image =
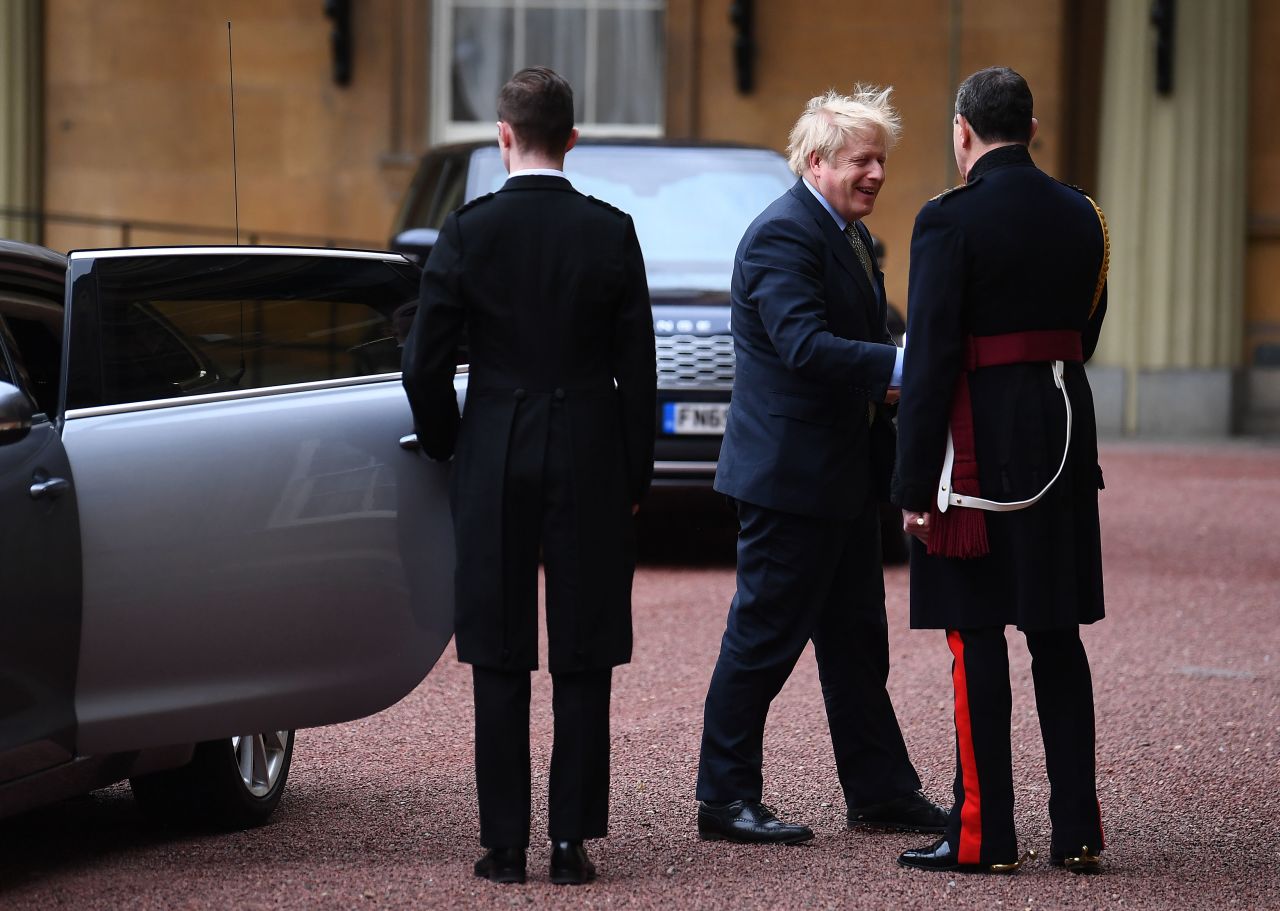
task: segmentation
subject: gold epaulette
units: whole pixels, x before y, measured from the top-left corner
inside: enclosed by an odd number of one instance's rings
[[[961,184],[952,187],[933,197],[929,201],[931,202],[940,200],[949,195],[968,186],[967,184]]]
[[[1109,229],[1104,214],[1098,205],[1088,194],[1081,191],[1096,212],[1102,230],[1103,248],[1103,259],[1089,315],[1090,320],[1097,309],[1107,278],[1109,269],[1110,249]]]

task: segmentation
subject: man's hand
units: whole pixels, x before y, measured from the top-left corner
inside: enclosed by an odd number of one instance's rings
[[[889,387],[883,403],[891,405],[897,403],[900,399],[900,388],[894,387]]]
[[[918,512],[902,509],[903,519],[903,531],[919,539],[924,545],[928,543],[930,529],[929,514],[925,512]]]

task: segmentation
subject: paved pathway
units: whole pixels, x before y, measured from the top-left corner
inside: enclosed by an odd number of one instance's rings
[[[898,851],[927,841],[919,836],[846,832],[811,652],[775,703],[766,738],[766,800],[818,832],[811,846],[783,849],[704,844],[696,839],[692,798],[702,702],[734,580],[722,538],[699,560],[646,564],[636,580],[636,661],[615,674],[613,836],[591,847],[603,878],[586,888],[552,887],[545,880],[546,846],[530,851],[531,883],[522,887],[496,887],[470,876],[477,847],[468,673],[449,652],[412,696],[375,718],[300,734],[289,792],[272,825],[256,831],[219,836],[158,832],[140,819],[124,785],[0,824],[0,908],[645,908],[1280,908],[1280,448],[1246,444],[1202,447],[1113,444],[1104,449],[1103,515],[1109,618],[1084,633],[1093,662],[1098,705],[1101,798],[1109,842],[1105,876],[1076,878],[1041,861],[1012,878],[954,876],[902,870],[893,863]],[[947,801],[953,760],[948,653],[942,634],[907,629],[905,569],[888,572],[894,696],[912,754],[932,796]],[[1016,633],[1012,639],[1018,818],[1022,843],[1048,852],[1047,790],[1026,652]],[[535,776],[545,776],[550,744],[549,679],[535,677]],[[545,828],[545,804],[535,808],[534,831]]]

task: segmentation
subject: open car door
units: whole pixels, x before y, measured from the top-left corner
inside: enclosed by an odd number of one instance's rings
[[[83,617],[75,702],[78,753],[102,753],[339,722],[379,711],[409,693],[438,659],[452,631],[453,548],[445,468],[399,446],[413,425],[400,382],[396,312],[417,300],[417,270],[397,254],[247,247],[116,250],[71,254],[64,445],[76,479],[83,550]]]

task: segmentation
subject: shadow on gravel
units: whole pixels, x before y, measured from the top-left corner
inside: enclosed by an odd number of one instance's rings
[[[75,797],[0,821],[0,907],[6,893],[19,888],[36,885],[65,871],[88,869],[110,861],[112,855],[129,854],[161,845],[174,845],[211,836],[210,832],[165,828],[146,818],[136,805],[127,786],[116,786],[87,795]]]
[[[184,826],[151,819],[137,806],[127,785],[121,784],[0,820],[0,909],[35,899],[44,907],[46,890],[59,888],[74,908],[76,896],[93,894],[109,880],[112,886],[181,895],[193,902],[180,907],[202,907],[217,885],[172,880],[210,870],[239,871],[246,856],[254,856],[253,876],[284,881],[308,865],[348,868],[380,858],[415,864],[425,851],[437,862],[454,862],[464,870],[470,862],[474,832],[457,824],[470,822],[471,815],[456,812],[467,798],[449,790],[425,789],[418,783],[385,784],[371,789],[367,780],[345,781],[340,774],[318,777],[296,768],[283,803],[265,826],[235,832],[206,826]],[[163,897],[147,907],[176,907]],[[117,907],[121,905],[91,903],[86,907]]]

